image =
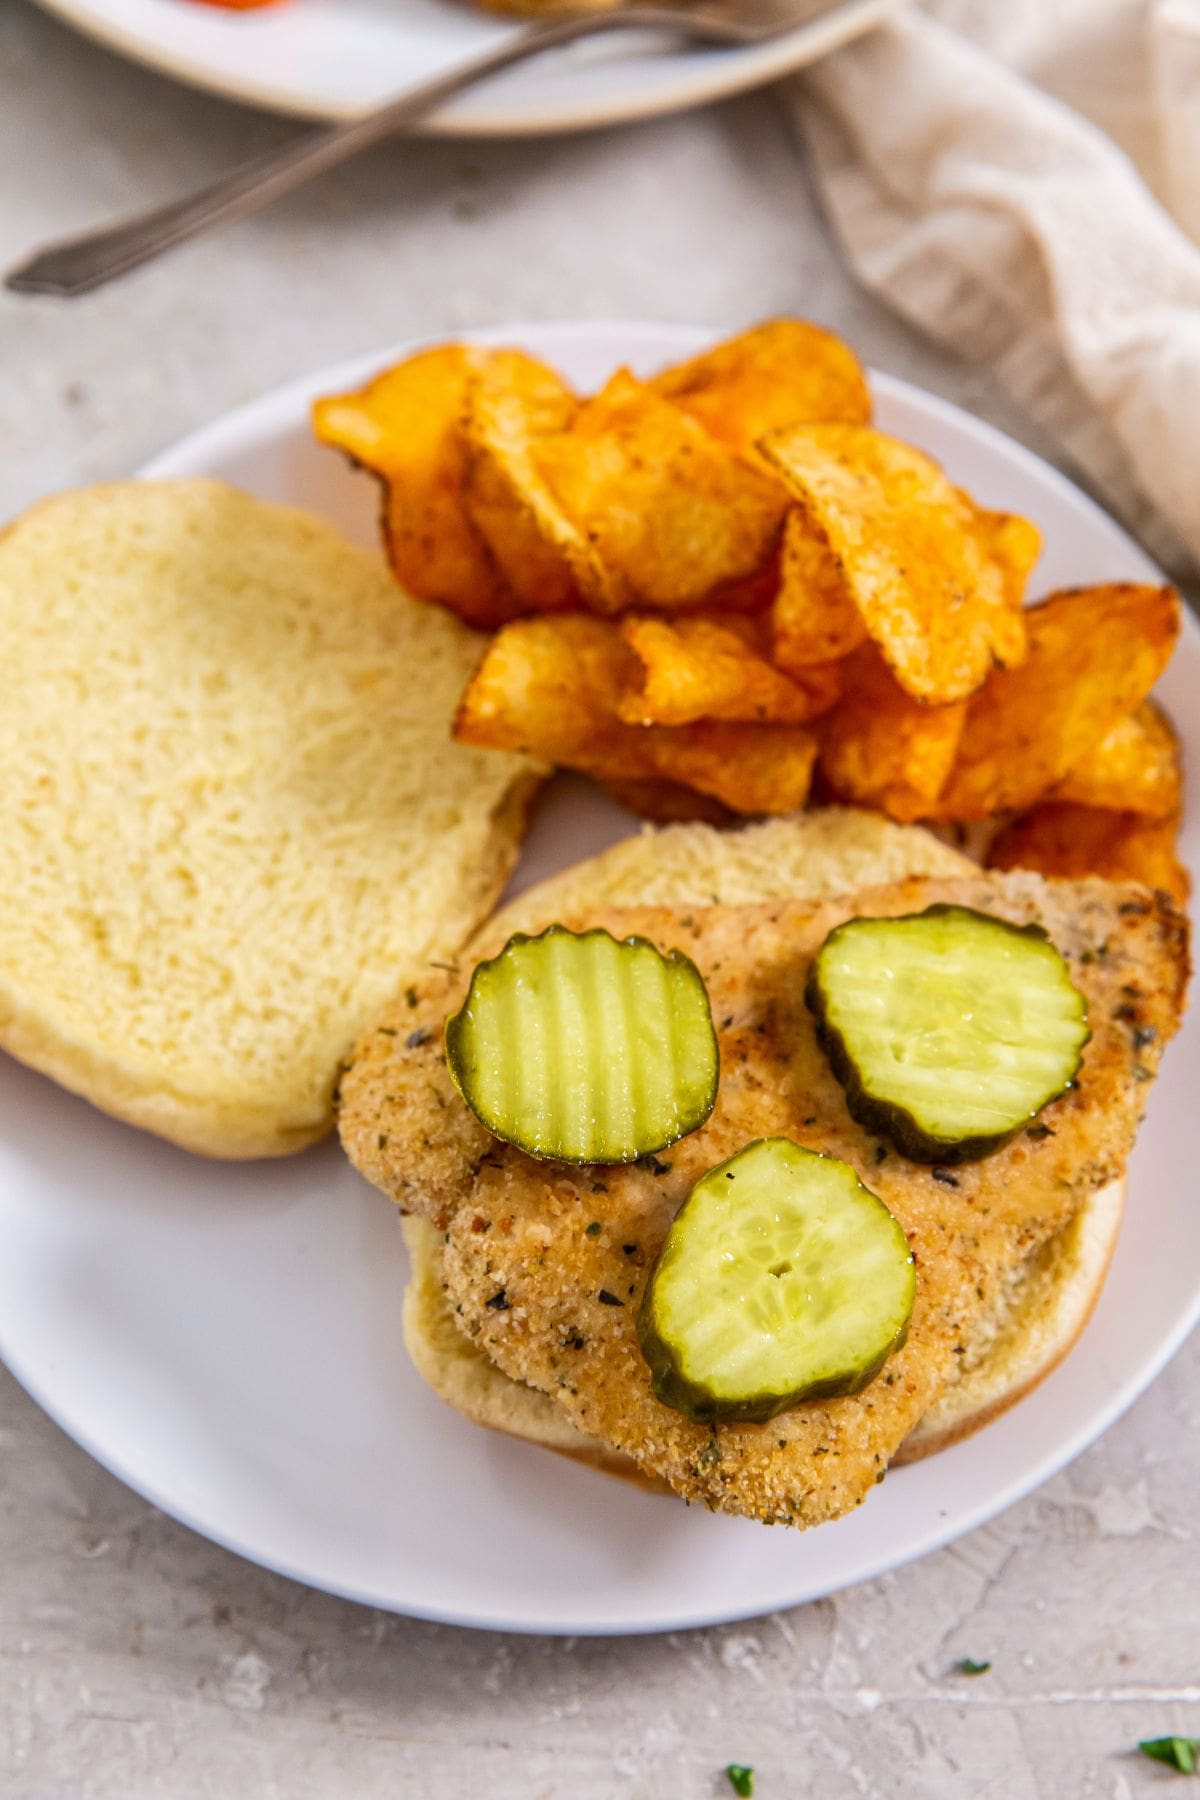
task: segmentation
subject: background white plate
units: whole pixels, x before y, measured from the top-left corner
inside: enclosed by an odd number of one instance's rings
[[[110,1121],[16,1064],[0,1060],[0,1354],[47,1411],[100,1461],[165,1510],[222,1544],[307,1583],[390,1609],[463,1624],[562,1633],[639,1632],[743,1618],[819,1596],[913,1558],[978,1524],[1046,1479],[1102,1431],[1154,1376],[1200,1314],[1200,1212],[1195,1203],[1195,1068],[1200,1056],[1200,1017],[1193,1013],[1156,1089],[1132,1170],[1125,1226],[1104,1296],[1074,1355],[1028,1399],[967,1443],[892,1475],[859,1513],[807,1535],[684,1508],[465,1423],[434,1397],[408,1367],[399,1316],[406,1264],[396,1216],[329,1145],[287,1162],[232,1166],[202,1162]],[[1059,475],[985,425],[893,378],[876,378],[879,422],[932,452],[987,505],[1025,511],[1043,526],[1048,547],[1033,586],[1155,576],[1152,566],[1122,533]],[[285,388],[201,432],[145,469],[145,475],[218,474],[262,495],[313,506],[364,542],[374,540],[375,487],[309,439],[306,404],[402,353],[397,349]],[[668,328],[586,326],[492,333],[550,358],[583,387],[597,383],[621,360],[644,372],[697,346],[699,333]],[[581,783],[560,782],[541,814],[521,867],[524,882],[625,834],[632,822]],[[1190,623],[1162,689],[1200,768],[1200,631]],[[1185,844],[1196,869],[1200,839],[1194,810]]]
[[[288,113],[334,118],[351,115],[498,42],[517,27],[452,0],[284,0],[279,6],[239,13],[186,0],[38,0],[41,5],[111,48],[170,75],[237,100]],[[773,81],[836,47],[893,8],[897,0],[856,0],[839,18],[791,34],[768,45],[729,49],[671,46],[646,34],[602,37],[541,58],[469,93],[439,113],[424,129],[446,135],[511,136],[575,130],[654,116],[702,104]]]

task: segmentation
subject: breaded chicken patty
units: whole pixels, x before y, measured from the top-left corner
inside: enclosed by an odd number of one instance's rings
[[[342,1084],[342,1138],[355,1165],[404,1209],[432,1217],[445,1234],[445,1280],[460,1325],[506,1373],[553,1396],[583,1430],[620,1450],[689,1500],[767,1521],[809,1525],[842,1515],[864,1499],[909,1430],[938,1396],[974,1318],[991,1303],[1006,1272],[1071,1219],[1084,1197],[1121,1174],[1163,1049],[1178,1024],[1187,977],[1186,924],[1167,896],[1099,881],[1065,882],[1017,874],[913,879],[818,903],[783,901],[752,907],[614,909],[563,923],[639,934],[693,957],[707,983],[720,1044],[721,1076],[716,1108],[706,1125],[658,1157],[625,1167],[575,1167],[532,1159],[489,1135],[459,1098],[444,1064],[441,1027],[463,999],[470,970],[447,971],[406,997],[360,1043]],[[642,1292],[669,1225],[698,1177],[754,1139],[777,1134],[846,1160],[899,1218],[914,1251],[918,1289],[907,1342],[863,1393],[799,1405],[766,1424],[698,1425],[656,1399],[634,1325]],[[831,928],[851,917],[914,913],[935,902],[958,904],[1049,931],[1087,1000],[1091,1035],[1076,1084],[1015,1139],[982,1161],[945,1170],[916,1164],[850,1118],[802,997],[811,958]]]

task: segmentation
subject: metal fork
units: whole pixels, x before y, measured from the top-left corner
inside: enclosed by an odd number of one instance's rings
[[[4,286],[18,293],[73,297],[92,290],[214,226],[250,214],[424,117],[470,86],[541,53],[602,32],[650,28],[710,45],[751,46],[795,34],[794,68],[815,59],[869,29],[891,10],[896,0],[699,0],[676,5],[615,2],[601,10],[554,5],[553,16],[518,30],[504,42],[352,120],[316,129],[247,163],[192,194],[118,224],[43,248],[7,274]]]

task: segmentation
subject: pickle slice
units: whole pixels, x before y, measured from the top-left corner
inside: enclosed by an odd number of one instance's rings
[[[799,1147],[787,1138],[757,1140],[700,1178],[671,1226],[640,1307],[637,1329],[658,1399],[699,1422],[764,1421],[805,1400],[859,1392],[904,1341],[915,1296],[912,1253],[900,1224],[846,1162]]]
[[[445,1032],[446,1062],[463,1099],[492,1134],[536,1157],[579,1163],[625,1163],[662,1149],[704,1124],[715,1104],[719,1070],[718,1049],[705,985],[693,961],[676,949],[665,955],[643,937],[618,941],[602,928],[576,934],[554,924],[535,938],[516,933],[497,957],[476,967],[463,1008],[448,1021]]]
[[[1039,925],[1019,926],[961,906],[937,904],[914,916],[852,919],[829,933],[812,964],[805,995],[851,1114],[862,1125],[890,1138],[903,1153],[917,1162],[952,1164],[978,1159],[996,1149],[1072,1085],[1089,1033],[1085,998],[1072,983],[1067,963]]]

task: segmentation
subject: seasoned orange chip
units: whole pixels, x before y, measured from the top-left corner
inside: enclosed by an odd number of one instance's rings
[[[1086,806],[1128,811],[1150,818],[1167,818],[1179,813],[1182,800],[1182,770],[1177,736],[1164,713],[1151,701],[1146,701],[1132,714],[1118,722],[1074,770],[1054,789],[1052,798]]]
[[[641,818],[659,824],[700,822],[719,826],[730,824],[735,815],[722,803],[680,783],[647,779],[603,782],[604,790],[615,803]]]
[[[534,442],[533,461],[563,511],[595,551],[604,575],[583,593],[586,603],[603,613],[640,608],[667,611],[698,605],[724,583],[754,574],[770,559],[787,503],[776,481],[713,440],[697,422],[636,380],[628,371],[620,371],[595,398],[583,403],[570,429]]]
[[[779,318],[763,323],[659,374],[650,384],[655,391],[687,412],[715,437],[744,454],[753,452],[758,440],[768,432],[811,422],[867,423],[871,414],[871,401],[864,371],[852,349],[833,333],[799,319]]]
[[[975,820],[997,811],[1024,811],[1084,762],[1120,721],[1136,710],[1167,664],[1179,630],[1180,604],[1174,589],[1131,584],[1114,584],[1061,592],[1026,612],[1030,653],[1021,668],[995,672],[970,703],[955,766],[942,793],[935,816],[944,820]]]
[[[1006,601],[1013,608],[1022,606],[1030,577],[1041,553],[1042,535],[1038,527],[1020,515],[980,508],[960,489],[960,494],[972,508],[976,530],[986,554],[999,567]]]
[[[566,383],[551,368],[520,352],[494,352],[469,379],[462,430],[466,448],[465,501],[470,518],[486,542],[499,569],[523,611],[558,611],[579,604],[575,567],[592,561],[588,544],[563,513],[534,465],[531,447],[536,438],[567,429],[579,403]]]
[[[843,662],[843,698],[819,726],[819,767],[834,794],[840,800],[876,807],[900,822],[910,822],[930,815],[953,766],[966,715],[967,701],[935,706],[916,701],[898,685],[875,646],[867,643]]]
[[[770,609],[778,592],[780,581],[780,557],[778,547],[768,561],[751,575],[737,578],[718,587],[705,603],[706,609],[720,615],[737,614],[751,615],[765,613]]]
[[[721,801],[733,811],[746,814],[786,814],[803,806],[809,796],[817,748],[816,736],[804,726],[709,722],[674,728],[656,727],[639,728],[653,740],[649,753],[656,775],[690,786]]]
[[[642,757],[641,732],[620,722],[617,709],[622,690],[636,682],[639,664],[614,623],[581,613],[515,621],[494,636],[460,701],[453,734],[462,742],[523,752],[562,766],[601,771],[612,779],[636,779],[653,775]]]
[[[676,728],[630,726],[617,713],[621,693],[635,681],[639,663],[614,623],[577,613],[513,622],[495,636],[461,701],[453,733],[460,741],[527,753],[610,782],[665,780],[690,786],[741,813],[781,813],[796,809],[807,798],[816,751],[815,737],[802,727],[705,722]]]
[[[1187,903],[1191,880],[1178,858],[1175,845],[1177,817],[1152,820],[1138,814],[1061,802],[1042,803],[1001,832],[990,849],[989,866],[1001,869],[1028,868],[1052,877],[1077,878],[1091,875],[1113,880],[1137,881],[1172,894],[1180,903]]]
[[[767,635],[762,622],[752,618],[682,615],[672,620],[642,615],[622,620],[622,635],[641,663],[641,685],[622,694],[618,708],[621,718],[632,725],[683,725],[700,719],[800,724],[828,710],[840,692],[839,665],[835,662],[810,667],[794,680],[776,670],[767,658]]]
[[[993,664],[1015,665],[1025,653],[1023,615],[1008,604],[1004,573],[989,553],[972,507],[931,459],[913,447],[864,426],[816,425],[767,436],[761,447],[832,550],[861,619],[902,686],[916,698],[939,704],[964,698],[980,686]]]
[[[388,559],[399,582],[418,598],[440,602],[477,627],[492,628],[513,614],[512,599],[483,539],[468,516],[464,502],[465,451],[459,428],[471,374],[485,362],[488,353],[453,344],[418,354],[380,375],[360,391],[319,399],[313,406],[313,427],[318,440],[340,449],[383,481],[385,492],[383,527]]]
[[[867,631],[824,534],[812,526],[798,508],[787,516],[782,542],[779,583],[772,610],[772,658],[782,670],[797,675],[813,664],[821,664],[845,656],[865,640]]]

